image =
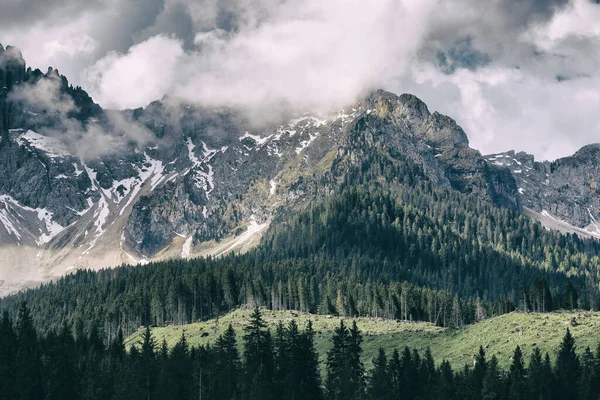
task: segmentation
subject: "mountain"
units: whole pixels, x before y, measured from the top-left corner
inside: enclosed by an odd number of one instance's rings
[[[67,79],[51,68],[45,73],[27,68],[18,48],[0,48],[0,115],[0,169],[5,172],[0,178],[0,290],[9,291],[24,284],[42,281],[82,268],[99,268],[195,255],[223,255],[232,251],[245,251],[256,244],[272,221],[282,221],[338,193],[341,188],[367,180],[389,190],[402,175],[438,188],[464,194],[516,212],[554,216],[582,228],[600,218],[594,176],[594,145],[555,163],[535,163],[532,156],[510,153],[485,157],[470,147],[466,133],[451,118],[429,110],[425,104],[412,94],[395,95],[378,89],[354,104],[327,116],[306,114],[286,117],[277,122],[257,122],[240,109],[203,107],[166,98],[141,109],[121,111],[102,110],[81,88],[70,86]],[[394,173],[397,169],[410,170],[409,174]],[[522,173],[514,166],[524,164]],[[353,171],[369,171],[357,176]]]
[[[489,164],[509,169],[519,187],[519,197],[525,214],[541,221],[545,226],[565,232],[574,233],[584,237],[600,238],[600,225],[597,221],[600,217],[600,188],[598,181],[600,174],[600,144],[592,144],[582,148],[573,155],[550,162],[546,161],[542,162],[535,161],[534,156],[523,152],[516,153],[513,151],[485,156],[486,160]]]

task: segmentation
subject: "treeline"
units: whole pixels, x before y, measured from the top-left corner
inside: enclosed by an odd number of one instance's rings
[[[289,309],[350,317],[367,316],[426,321],[442,326],[460,327],[484,318],[520,309],[524,311],[549,311],[562,308],[600,309],[600,298],[596,284],[599,267],[598,255],[600,244],[574,236],[548,232],[529,219],[466,196],[435,190],[425,184],[407,190],[399,184],[393,193],[363,186],[343,192],[322,204],[308,206],[305,211],[283,221],[275,221],[258,248],[244,255],[214,259],[176,260],[154,263],[144,267],[124,267],[96,272],[80,271],[40,287],[0,300],[0,305],[15,316],[20,302],[26,301],[31,305],[35,326],[43,331],[83,323],[86,330],[95,325],[108,342],[121,328],[127,335],[142,325],[184,324],[216,317],[241,306],[263,306],[274,309]]]
[[[327,202],[309,207],[306,212],[287,218],[269,229],[258,252],[267,257],[279,259],[302,259],[317,254],[330,259],[343,260],[354,264],[347,267],[347,272],[363,282],[369,279],[405,280],[432,288],[445,289],[465,297],[481,297],[486,300],[493,300],[507,295],[516,303],[522,283],[530,284],[538,277],[544,277],[554,296],[563,294],[569,279],[585,293],[579,299],[583,308],[600,306],[596,284],[600,282],[600,242],[548,231],[531,219],[472,197],[449,191],[436,189],[429,182],[417,182],[411,188],[400,184],[393,190],[388,191],[362,186],[344,191]],[[375,263],[364,269],[360,261],[367,259]],[[557,302],[556,307],[565,307]]]
[[[377,357],[365,365],[362,361],[362,335],[354,322],[349,326],[342,320],[332,336],[330,349],[322,361],[315,348],[314,333],[311,323],[301,328],[293,319],[285,327],[281,322],[273,333],[268,330],[258,307],[252,314],[240,340],[231,326],[211,345],[196,347],[188,345],[184,332],[178,343],[169,349],[165,343],[158,344],[147,327],[140,343],[126,350],[121,332],[105,347],[96,330],[88,332],[72,331],[66,327],[41,335],[36,332],[28,308],[22,304],[15,325],[6,311],[0,322],[0,399],[166,399],[243,400],[347,400],[446,399],[489,400],[553,399],[596,400],[600,390],[600,346],[594,355],[588,347],[580,357],[575,351],[575,342],[568,329],[552,363],[550,354],[542,355],[537,347],[526,362],[519,347],[515,349],[508,372],[501,369],[495,356],[488,359],[482,347],[474,358],[473,365],[454,370],[447,360],[437,364],[428,349],[422,354],[407,347],[387,354],[381,348]]]
[[[569,302],[560,297],[553,296],[544,280],[536,279],[530,287],[522,285],[520,298],[515,304],[505,296],[490,302],[478,298],[464,298],[445,290],[435,290],[405,282],[378,283],[368,279],[364,284],[344,274],[344,264],[331,261],[325,262],[318,268],[325,273],[310,275],[305,273],[320,265],[320,260],[298,260],[279,263],[255,265],[251,256],[226,258],[218,260],[198,259],[187,262],[175,261],[153,264],[143,267],[125,267],[97,272],[81,271],[40,287],[0,301],[15,317],[21,301],[27,301],[31,306],[35,326],[43,332],[60,328],[65,324],[70,327],[81,325],[80,330],[98,329],[106,342],[111,341],[120,328],[127,336],[136,331],[139,326],[185,324],[217,317],[240,307],[265,307],[276,310],[296,310],[314,313],[352,317],[366,316],[400,320],[425,321],[444,327],[458,327],[519,309],[523,311],[552,311],[561,302],[571,309],[577,306],[577,293],[570,283],[565,292],[573,300]]]
[[[97,272],[81,271],[40,287],[0,301],[13,317],[17,314],[20,302],[25,301],[30,305],[35,326],[43,332],[58,329],[65,325],[82,330],[98,329],[106,342],[110,342],[120,329],[128,336],[142,326],[175,324],[180,325],[217,317],[240,307],[265,307],[276,310],[293,310],[348,317],[370,316],[401,320],[426,321],[447,327],[459,327],[491,316],[513,311],[516,305],[502,298],[495,302],[485,302],[480,299],[463,299],[446,291],[438,291],[413,285],[407,282],[376,283],[371,281],[362,284],[336,274],[307,275],[301,271],[309,271],[316,263],[299,260],[275,264],[269,269],[256,267],[249,259],[237,257],[220,260],[198,259],[189,262],[177,261],[153,264],[143,267],[125,267]],[[336,263],[327,261],[322,268],[333,271],[343,268]],[[240,264],[243,259],[250,264]]]

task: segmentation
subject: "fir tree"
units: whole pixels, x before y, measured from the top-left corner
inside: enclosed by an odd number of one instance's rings
[[[578,397],[577,383],[580,371],[580,367],[579,358],[575,351],[576,348],[575,341],[568,328],[560,346],[557,357],[555,368],[555,373],[557,381],[556,393],[559,398],[568,398],[576,400]]]
[[[266,324],[259,309],[255,308],[250,317],[249,323],[244,329],[245,332],[244,339],[245,346],[244,351],[244,395],[247,400],[257,400],[261,399],[268,400],[276,397],[276,389],[274,381],[275,368],[274,367],[273,346],[270,333],[265,330]]]
[[[231,324],[224,334],[217,339],[215,346],[215,351],[216,355],[214,360],[213,373],[215,381],[214,391],[216,399],[231,400],[239,398],[240,392],[239,384],[241,375],[241,363],[237,345],[237,340],[235,332]]]
[[[44,395],[43,392],[43,385],[41,373],[41,361],[37,334],[34,328],[32,318],[29,309],[24,301],[20,307],[16,330],[17,336],[15,370],[16,368],[16,385],[18,393],[18,397],[22,399],[42,399]]]
[[[390,377],[388,371],[388,364],[386,355],[384,350],[380,348],[377,357],[373,361],[373,368],[371,372],[367,390],[368,398],[374,400],[387,400],[391,399],[391,390]]]
[[[498,360],[494,354],[491,359],[486,368],[485,375],[483,382],[482,389],[482,400],[498,400],[503,399],[505,395],[505,391],[504,382],[499,369],[498,364]]]
[[[4,311],[0,323],[0,399],[5,400],[17,398],[15,381],[16,377],[16,355],[17,337],[13,327],[12,321],[7,311]]]
[[[520,347],[517,346],[514,351],[508,377],[508,381],[510,386],[509,393],[509,399],[514,400],[524,400],[528,398],[526,388],[526,372],[523,360],[523,356]]]

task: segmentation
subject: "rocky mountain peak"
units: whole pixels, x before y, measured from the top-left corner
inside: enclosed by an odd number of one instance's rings
[[[56,69],[28,71],[17,48],[0,50],[2,80],[17,85],[11,93],[0,91],[0,172],[0,240],[0,245],[7,245],[23,264],[16,266],[0,253],[0,280],[7,278],[3,265],[10,265],[9,270],[29,271],[35,280],[79,268],[97,268],[161,258],[220,255],[250,247],[273,218],[281,218],[335,193],[338,187],[368,176],[383,185],[392,184],[395,171],[412,170],[414,174],[438,187],[477,197],[516,211],[521,211],[518,193],[534,193],[534,185],[542,188],[551,164],[535,163],[532,155],[511,152],[485,159],[478,151],[470,148],[466,134],[452,118],[430,111],[424,102],[412,94],[398,95],[379,89],[354,105],[329,116],[304,114],[291,116],[289,121],[256,126],[238,110],[157,101],[141,109],[105,112],[83,89],[71,87]],[[114,132],[128,151],[103,153],[93,158],[84,157],[65,144],[64,127],[86,127],[86,122],[111,130],[113,113],[133,124]],[[22,90],[58,90],[57,98],[72,101],[73,109],[56,117],[35,104],[18,96]],[[129,143],[123,129],[147,129],[148,140]],[[566,168],[557,182],[577,182]],[[533,197],[520,197],[533,203],[546,194],[540,191]],[[576,210],[578,217],[589,217],[586,206]],[[353,176],[367,168],[373,175]],[[595,152],[596,148],[582,150],[582,157]],[[557,213],[569,210],[545,208]],[[592,212],[600,206],[590,204]],[[588,179],[589,189],[595,184]]]
[[[572,164],[573,166],[587,163],[596,164],[600,161],[600,143],[597,143],[584,146],[571,156],[556,161],[553,165],[561,164],[563,165]]]
[[[507,170],[511,173],[517,183],[520,202],[525,208],[525,213],[530,216],[539,220],[548,227],[566,232],[575,233],[581,236],[600,238],[600,227],[596,221],[600,219],[600,186],[597,179],[600,173],[600,167],[597,162],[600,158],[600,144],[593,144],[584,147],[577,151],[574,155],[551,162],[547,161],[540,162],[535,160],[533,155],[522,152],[509,151],[485,156],[488,165]]]
[[[431,113],[425,103],[415,95],[406,93],[399,96],[387,91],[380,89],[369,95],[365,101],[368,107],[373,109],[379,117],[385,117],[392,116],[396,121],[401,121],[411,131],[417,136],[422,138],[427,141],[430,146],[443,148],[452,147],[466,148],[469,144],[467,135],[453,119],[437,112]]]
[[[4,47],[0,44],[0,91],[4,88],[10,90],[14,84],[17,84],[23,81],[25,77],[25,67],[26,65],[21,52],[17,47],[11,46]]]
[[[405,93],[397,98],[399,103],[403,106],[403,110],[406,111],[410,110],[409,114],[414,118],[426,118],[430,116],[430,112],[426,104],[420,99],[414,95]]]

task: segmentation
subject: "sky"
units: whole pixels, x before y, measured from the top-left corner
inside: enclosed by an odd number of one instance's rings
[[[429,108],[451,116],[465,129],[472,146],[485,154],[513,149],[526,151],[548,161],[571,154],[584,145],[600,141],[600,4],[592,0],[168,0],[0,0],[0,44],[19,46],[29,66],[45,70],[52,65],[72,83],[83,87],[104,108],[118,109],[142,107],[164,95],[209,106],[235,106],[265,114],[284,110],[326,112],[350,105],[373,89],[381,88],[397,93],[413,93],[428,104]]]

